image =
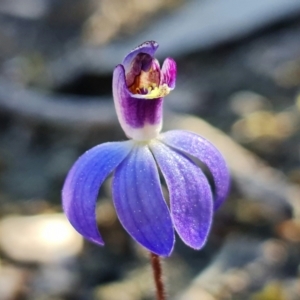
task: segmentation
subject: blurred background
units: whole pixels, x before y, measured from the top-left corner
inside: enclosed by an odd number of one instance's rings
[[[232,173],[232,189],[227,201],[216,214],[210,236],[205,248],[194,252],[178,239],[172,257],[165,260],[165,273],[170,299],[183,300],[296,300],[300,298],[300,86],[300,0],[150,0],[0,0],[0,300],[148,300],[153,299],[154,291],[147,253],[130,239],[117,220],[111,199],[109,178],[100,191],[96,218],[107,246],[101,248],[83,240],[68,223],[61,211],[60,193],[66,173],[78,156],[91,147],[102,142],[126,139],[116,120],[111,91],[112,70],[132,48],[147,40],[156,40],[160,45],[157,55],[161,62],[167,55],[176,59],[178,66],[177,88],[165,99],[165,130],[178,128],[195,131],[211,140],[224,154]]]

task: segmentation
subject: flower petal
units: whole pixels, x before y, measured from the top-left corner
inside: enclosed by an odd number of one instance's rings
[[[169,146],[183,152],[188,154],[198,159],[206,165],[213,177],[215,186],[215,200],[214,204],[215,210],[218,209],[225,199],[228,193],[230,185],[230,176],[228,168],[224,159],[220,152],[208,141],[202,137],[194,133],[186,131],[178,130],[174,130],[165,133],[160,136],[160,140]]]
[[[211,225],[213,212],[213,202],[211,190],[208,182],[201,169],[189,159],[179,152],[170,148],[161,142],[153,142],[150,146],[156,160],[166,181],[169,190],[171,213],[174,225],[179,235],[184,242],[192,248],[199,249],[205,244],[209,231]]]
[[[168,256],[172,251],[174,243],[174,232],[170,215],[168,208],[164,200],[160,184],[158,170],[154,159],[148,147],[143,145],[137,145],[130,154],[116,169],[113,181],[113,197],[116,210],[120,221],[129,234],[139,243],[152,252],[162,256]]]
[[[63,209],[67,217],[76,230],[87,239],[98,244],[103,245],[104,243],[98,231],[97,226],[95,213],[96,203],[98,192],[101,185],[106,178],[124,159],[128,155],[132,148],[132,141],[126,142],[116,142],[101,144],[89,150],[80,157],[75,163],[69,172],[64,184],[62,192]]]
[[[145,42],[134,49],[125,57],[122,63],[126,71],[129,69],[132,61],[135,57],[137,55],[140,53],[144,53],[148,54],[152,57],[153,57],[159,45],[154,41],[148,41],[146,42]]]
[[[156,137],[160,132],[162,125],[162,98],[148,100],[135,98],[128,90],[126,84],[124,67],[122,65],[118,65],[115,69],[113,75],[113,92],[114,102],[119,121],[122,128],[128,137],[140,140],[147,140]]]
[[[161,78],[160,85],[167,84],[170,89],[174,89],[175,87],[177,70],[176,63],[172,58],[166,58],[164,62],[161,71]]]

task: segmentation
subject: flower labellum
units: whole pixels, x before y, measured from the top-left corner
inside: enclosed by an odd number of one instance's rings
[[[98,145],[84,153],[75,163],[69,172],[63,187],[62,196],[64,212],[75,229],[87,239],[100,245],[105,245],[97,228],[95,212],[98,191],[104,180],[113,172],[112,192],[114,204],[119,220],[127,232],[140,244],[157,255],[168,256],[172,253],[175,241],[174,229],[185,244],[195,249],[201,249],[205,243],[212,223],[213,211],[219,207],[227,196],[230,180],[228,169],[222,155],[209,141],[191,132],[175,130],[161,134],[163,98],[175,87],[176,73],[176,62],[172,59],[167,57],[161,68],[154,56],[159,44],[150,40],[132,50],[115,69],[113,75],[113,94],[116,111],[121,126],[129,140],[121,142],[110,142]],[[207,167],[213,179],[214,193],[203,172],[191,158],[199,160]],[[160,169],[168,188],[170,200],[170,207],[166,204],[161,187],[158,168]]]
[[[132,51],[126,56],[123,62],[115,68],[113,76],[113,95],[118,118],[122,128],[127,136],[135,140],[148,140],[157,137],[162,127],[162,111],[163,97],[167,95],[175,87],[176,71],[176,63],[172,58],[166,58],[161,69],[159,63],[153,56],[158,47],[156,42],[151,41],[143,44]]]

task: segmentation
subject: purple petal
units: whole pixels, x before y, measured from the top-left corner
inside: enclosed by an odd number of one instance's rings
[[[161,80],[160,84],[163,85],[163,84],[167,84],[170,89],[174,89],[175,87],[177,70],[176,63],[172,58],[166,58],[164,62],[161,71]]]
[[[87,239],[98,244],[103,245],[104,243],[98,231],[95,213],[96,203],[98,192],[101,185],[106,178],[124,159],[128,155],[132,148],[132,141],[126,142],[116,142],[101,144],[89,150],[80,157],[75,163],[69,172],[63,187],[62,194],[63,209],[67,217],[76,230]]]
[[[175,228],[183,241],[192,248],[199,249],[205,244],[208,235],[212,220],[213,210],[213,202],[211,190],[208,182],[201,169],[190,160],[180,153],[159,142],[155,142],[151,144],[151,149],[165,179],[168,187],[170,198],[171,214]]]
[[[214,204],[215,210],[218,209],[223,202],[226,198],[229,190],[230,182],[230,176],[228,168],[224,159],[220,152],[208,141],[202,137],[196,134],[191,132],[178,130],[174,130],[165,133],[160,136],[161,141],[171,147],[188,154],[198,159],[206,165],[213,177],[215,186],[215,200]]]
[[[168,208],[164,200],[160,184],[157,167],[154,159],[148,147],[143,145],[139,145],[134,148],[130,154],[116,169],[113,181],[113,197],[116,210],[120,221],[129,234],[139,243],[152,252],[162,256],[168,256],[172,251],[174,243],[174,232],[170,215]]]
[[[125,57],[122,63],[126,71],[129,69],[132,61],[135,57],[137,55],[141,53],[145,53],[151,55],[149,56],[153,57],[159,45],[154,41],[148,41],[146,42],[145,42],[134,49]]]
[[[116,111],[122,128],[128,137],[134,138],[139,140],[142,139],[150,139],[156,136],[161,129],[162,123],[162,98],[147,100],[143,99],[139,99],[131,94],[126,86],[125,73],[124,69],[122,65],[118,65],[115,69],[113,75],[113,94]]]

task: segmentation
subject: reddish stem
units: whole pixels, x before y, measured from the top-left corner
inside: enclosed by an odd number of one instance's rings
[[[157,300],[166,300],[165,290],[162,278],[162,270],[160,258],[159,256],[153,253],[151,253],[151,264],[153,271],[154,278],[156,290],[156,294]]]

